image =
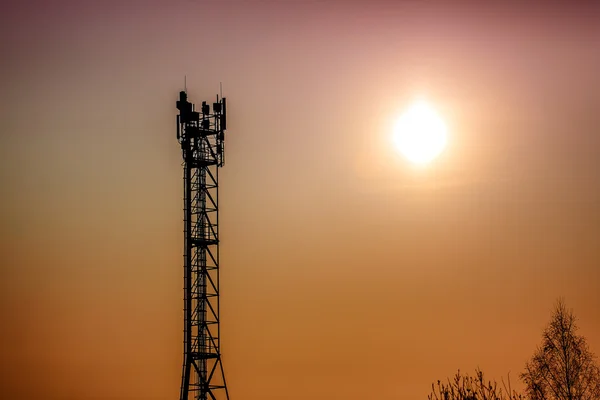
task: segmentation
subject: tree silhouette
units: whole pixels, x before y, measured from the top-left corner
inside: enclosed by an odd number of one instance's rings
[[[560,299],[556,303],[551,321],[543,332],[542,343],[526,366],[525,372],[520,375],[526,386],[526,394],[532,400],[600,400],[600,369],[593,354],[589,349],[585,338],[577,334],[576,319],[572,311],[566,309],[564,301]]]
[[[476,370],[475,376],[469,376],[468,374],[462,375],[459,370],[452,381],[449,378],[447,384],[438,380],[437,385],[432,383],[432,393],[428,396],[428,400],[520,400],[524,398],[511,390],[509,379],[508,386],[504,385],[504,390],[498,387],[497,382],[485,381],[482,370]]]

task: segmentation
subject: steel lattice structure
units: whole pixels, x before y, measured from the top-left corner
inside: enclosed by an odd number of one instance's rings
[[[209,104],[203,102],[200,110],[196,111],[194,105],[187,100],[187,93],[182,91],[176,104],[179,111],[177,118],[177,138],[182,148],[184,175],[184,354],[180,400],[229,399],[221,358],[220,345],[219,294],[219,262],[218,175],[219,169],[224,163],[224,133],[226,129],[226,99],[218,97],[211,110]]]

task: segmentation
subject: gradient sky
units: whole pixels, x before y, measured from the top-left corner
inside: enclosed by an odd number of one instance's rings
[[[475,2],[389,1],[43,1],[3,1],[0,7],[0,336],[2,398],[12,399],[177,399],[182,359],[182,177],[180,149],[175,137],[175,101],[186,74],[190,101],[212,100],[222,81],[230,115],[225,167],[221,172],[223,362],[232,399],[425,399],[433,381],[478,367],[497,380],[510,371],[514,381],[539,342],[556,297],[563,296],[579,318],[581,330],[597,355],[600,349],[600,6],[550,1],[539,7],[507,2],[482,7]],[[450,131],[449,145],[443,155],[427,168],[413,168],[394,151],[390,138],[392,122],[416,96],[425,96],[446,120]]]

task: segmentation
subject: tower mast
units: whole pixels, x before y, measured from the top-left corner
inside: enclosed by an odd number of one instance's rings
[[[183,176],[184,186],[184,352],[180,400],[206,400],[229,399],[221,358],[220,345],[219,290],[219,235],[218,176],[219,168],[224,165],[224,133],[226,129],[226,99],[218,97],[212,108],[204,101],[199,111],[195,110],[194,104],[188,101],[186,91],[182,91],[176,104],[179,111],[177,118],[177,137],[182,150],[184,172]]]

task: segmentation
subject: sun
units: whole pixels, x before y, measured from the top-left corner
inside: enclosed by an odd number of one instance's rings
[[[435,111],[427,102],[421,100],[414,103],[397,121],[394,127],[393,136],[393,141],[398,151],[411,162],[415,164],[422,165],[429,163],[439,155],[444,149],[447,143],[447,130],[444,122]]]

